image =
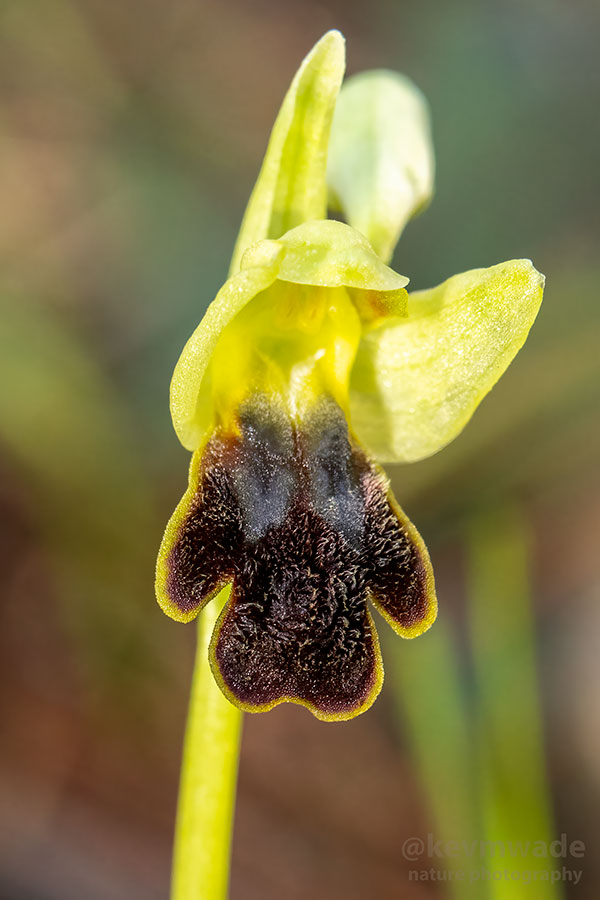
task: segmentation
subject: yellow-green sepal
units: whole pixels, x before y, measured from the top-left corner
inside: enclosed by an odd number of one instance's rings
[[[284,248],[275,242],[264,242],[261,250],[255,250],[255,264],[248,266],[226,281],[209,307],[200,323],[187,342],[175,367],[170,388],[170,410],[174,428],[181,443],[187,450],[195,450],[201,443],[211,422],[210,361],[222,331],[251,299],[271,285],[276,280]]]
[[[334,108],[345,70],[345,40],[339,31],[331,30],[321,38],[303,61],[285,97],[272,130],[262,167],[247,207],[232,258],[230,274],[238,272],[245,249],[260,240],[278,237],[306,220],[325,218],[327,201],[326,173],[328,144]]]
[[[484,269],[477,269],[454,276],[435,288],[410,294],[408,318],[384,323],[363,336],[351,377],[350,402],[353,428],[358,437],[380,461],[414,461],[432,455],[455,438],[468,422],[480,402],[506,369],[524,342],[537,314],[542,299],[544,276],[537,272],[529,260],[513,260]]]
[[[377,70],[353,76],[344,83],[336,107],[330,141],[327,177],[332,205],[341,209],[347,221],[366,236],[375,250],[384,261],[389,261],[402,231],[409,219],[428,204],[433,193],[434,177],[434,158],[430,132],[428,107],[424,96],[409,79],[391,71]]]

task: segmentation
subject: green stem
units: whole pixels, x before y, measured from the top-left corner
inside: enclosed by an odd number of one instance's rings
[[[182,763],[173,863],[171,900],[226,900],[228,886],[230,854],[242,718],[242,713],[226,699],[215,682],[208,661],[208,646],[220,607],[219,601],[214,601],[200,614],[198,622],[198,638]]]
[[[492,847],[499,846],[514,854],[510,864],[512,870],[531,873],[536,880],[535,896],[541,900],[558,900],[562,895],[560,882],[549,880],[558,860],[536,851],[535,847],[548,848],[554,836],[552,809],[546,772],[540,697],[536,664],[535,627],[529,573],[529,536],[526,523],[518,508],[508,505],[472,517],[467,532],[467,564],[474,671],[478,696],[476,740],[484,838]],[[494,900],[524,900],[531,896],[531,884],[523,878],[514,880],[499,879],[489,881],[490,897]],[[502,859],[485,859],[488,868],[502,869]]]
[[[477,840],[476,800],[472,775],[472,739],[469,713],[460,664],[460,653],[456,637],[451,628],[446,611],[442,608],[439,619],[429,633],[414,641],[399,642],[395,634],[386,641],[386,674],[389,669],[399,715],[411,746],[415,765],[429,811],[435,838],[455,843],[456,851],[444,866],[451,871],[468,871],[471,862],[464,850]],[[447,896],[456,900],[480,900],[487,895],[485,886],[467,876],[465,880],[448,880],[445,885]],[[433,861],[425,855],[408,866],[412,869],[427,869]]]

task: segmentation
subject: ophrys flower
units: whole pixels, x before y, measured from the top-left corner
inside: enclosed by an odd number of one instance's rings
[[[243,709],[259,712],[287,700],[307,706],[320,719],[347,719],[368,708],[380,690],[384,669],[368,602],[405,638],[422,634],[435,620],[436,604],[432,570],[424,542],[395,501],[378,461],[417,459],[435,452],[458,433],[524,341],[541,299],[542,279],[527,260],[458,275],[434,290],[406,295],[407,279],[386,266],[356,224],[387,259],[406,220],[427,201],[433,177],[424,103],[413,87],[389,73],[358,76],[343,92],[333,133],[330,178],[337,202],[351,224],[325,219],[325,170],[330,123],[343,69],[343,41],[336,31],[323,38],[302,65],[282,106],[234,255],[232,273],[185,348],[174,372],[170,402],[174,424],[182,443],[193,452],[188,489],[167,527],[157,566],[157,599],[167,614],[187,622],[222,591],[230,591],[211,641],[212,673],[228,698]],[[402,152],[402,116],[409,144]],[[389,198],[380,179],[388,178]]]

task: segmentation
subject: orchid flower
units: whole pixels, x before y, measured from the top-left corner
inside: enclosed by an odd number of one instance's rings
[[[229,276],[181,353],[171,384],[171,413],[179,441],[192,453],[188,488],[167,527],[158,558],[156,586],[158,602],[170,617],[186,623],[211,602],[224,604],[209,646],[211,671],[225,696],[243,711],[265,711],[286,700],[306,706],[321,720],[346,720],[369,708],[381,689],[384,668],[370,606],[403,638],[419,636],[435,621],[437,607],[431,563],[424,542],[395,499],[381,463],[417,461],[438,451],[458,434],[525,341],[542,299],[543,278],[526,259],[455,275],[433,289],[407,294],[408,279],[387,266],[405,223],[429,202],[433,189],[433,164],[427,108],[422,95],[407,79],[386,71],[350,77],[339,93],[344,69],[344,42],[339,32],[328,32],[305,59],[283,101],[241,229]],[[328,200],[346,222],[325,218]]]

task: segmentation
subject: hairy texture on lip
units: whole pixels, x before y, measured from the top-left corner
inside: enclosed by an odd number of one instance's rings
[[[279,407],[258,397],[240,410],[240,435],[233,437],[216,431],[203,451],[195,493],[168,555],[167,589],[171,601],[185,616],[206,603],[226,582],[233,582],[231,596],[213,636],[210,659],[219,684],[232,701],[250,711],[265,710],[285,700],[302,703],[323,719],[349,718],[371,705],[381,687],[382,673],[380,650],[367,603],[369,596],[395,630],[410,636],[412,629],[423,630],[431,609],[430,569],[426,550],[411,524],[390,501],[385,480],[350,437],[343,414],[333,401],[322,401],[298,428]]]
[[[428,555],[419,535],[397,506],[393,497],[386,492],[377,478],[367,476],[364,480],[365,496],[365,547],[364,560],[371,597],[376,608],[397,632],[408,635],[413,630],[419,634],[431,624],[432,606],[433,581]]]
[[[207,451],[200,484],[168,558],[167,593],[172,603],[184,614],[188,614],[195,608],[199,611],[234,575],[232,548],[238,546],[243,537],[241,514],[232,489],[231,476],[221,464],[211,464],[211,457],[217,456],[221,447],[215,442]]]
[[[370,619],[365,601],[365,581],[358,564],[358,553],[320,517],[298,504],[291,511],[282,528],[275,530],[243,560],[243,566],[235,581],[231,606],[223,620],[214,652],[224,684],[238,701],[249,708],[270,706],[283,698],[300,698],[323,713],[332,715],[359,708],[367,702],[376,685],[378,652],[372,636]]]

